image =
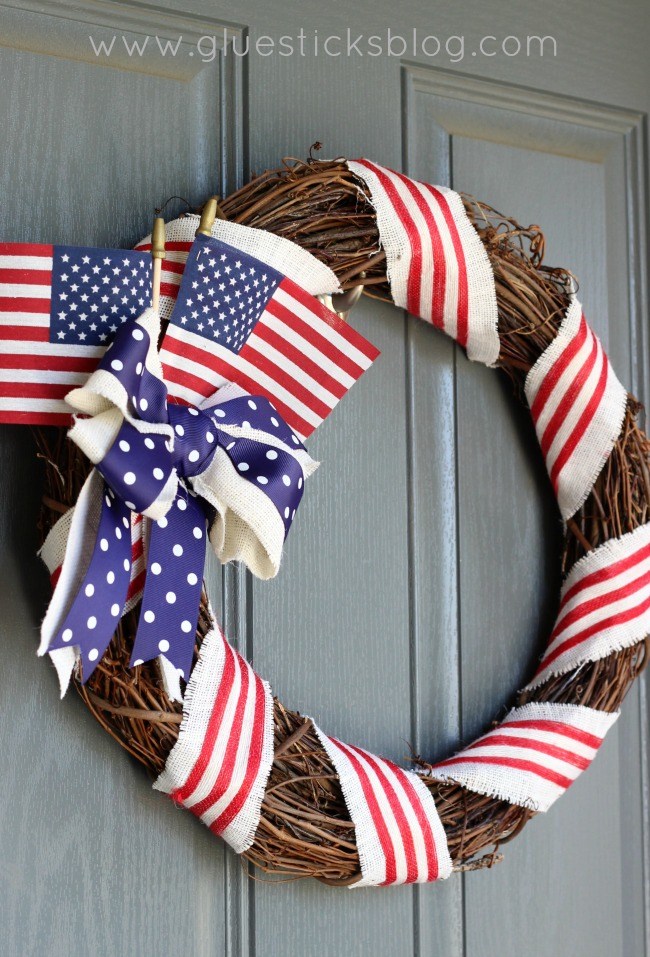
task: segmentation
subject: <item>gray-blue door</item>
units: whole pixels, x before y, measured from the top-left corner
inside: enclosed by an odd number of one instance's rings
[[[650,25],[643,0],[595,5],[585,0],[508,7],[484,0],[434,10],[425,2],[287,5],[282,0],[153,4],[107,0],[4,0],[0,14],[0,239],[128,245],[148,231],[153,207],[177,193],[192,201],[237,187],[248,175],[322,140],[327,155],[361,155],[473,193],[510,215],[546,226],[549,260],[571,267],[581,279],[581,298],[625,385],[647,396],[646,161]],[[59,703],[54,672],[34,652],[48,586],[34,554],[40,486],[29,430],[0,429],[0,542],[2,615],[0,829],[0,952],[63,957],[176,954],[281,957],[368,955],[375,957],[637,957],[648,953],[647,714],[643,684],[630,694],[621,720],[593,767],[546,817],[535,819],[493,870],[454,876],[445,885],[383,891],[330,889],[313,882],[278,884],[257,880],[201,824],[152,791],[143,772],[97,727],[73,693]],[[323,464],[310,487],[280,575],[273,583],[250,583],[238,570],[211,571],[211,584],[225,629],[287,704],[312,715],[330,732],[401,761],[409,744],[431,759],[485,727],[530,672],[557,597],[560,529],[527,419],[498,375],[472,365],[441,335],[386,306],[366,301],[351,320],[382,349],[382,358],[314,438],[310,450]],[[436,34],[443,46],[436,58],[408,49],[400,56],[340,56],[314,55],[313,36],[339,35],[344,53],[347,27],[355,36]],[[294,56],[211,54],[211,38],[224,34],[241,49],[247,35],[295,38]],[[478,41],[489,54],[510,34],[523,43],[520,55],[480,55]],[[530,35],[555,37],[542,57],[525,49]],[[91,44],[116,36],[110,57],[96,55]],[[163,56],[155,36],[181,45]]]

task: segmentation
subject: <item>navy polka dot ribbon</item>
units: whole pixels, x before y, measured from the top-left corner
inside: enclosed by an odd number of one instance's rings
[[[104,480],[100,516],[91,556],[79,585],[46,650],[77,646],[83,663],[83,681],[87,681],[109,644],[125,604],[131,571],[131,512],[151,518],[146,575],[139,622],[131,659],[132,667],[163,654],[182,678],[189,678],[199,610],[207,538],[219,503],[219,491],[210,487],[220,449],[233,473],[228,482],[245,501],[248,494],[254,502],[271,504],[285,539],[304,490],[306,449],[266,398],[242,393],[206,408],[169,404],[147,326],[142,319],[123,325],[85,389],[76,407],[94,412],[93,418],[78,420],[70,434],[91,457]],[[104,450],[107,434],[111,442]]]

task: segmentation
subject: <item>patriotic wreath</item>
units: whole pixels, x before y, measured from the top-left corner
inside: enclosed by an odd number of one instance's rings
[[[142,260],[153,246],[149,237],[124,258],[135,300],[116,298],[112,342],[100,361],[74,346],[76,385],[2,416],[4,421],[69,425],[70,406],[79,414],[70,435],[37,430],[46,472],[43,554],[56,588],[43,625],[41,653],[50,653],[65,692],[70,676],[92,714],[155,778],[155,787],[189,809],[262,870],[354,886],[431,881],[494,862],[498,846],[515,836],[536,812],[545,811],[592,761],[631,684],[646,665],[650,614],[650,443],[636,421],[641,408],[617,380],[599,341],[585,321],[569,272],[544,265],[544,235],[449,189],[420,183],[368,161],[308,159],[265,172],[221,203],[221,219],[194,241],[199,217],[189,214],[167,224],[160,294],[163,339],[156,310],[137,310],[149,293]],[[324,733],[313,720],[286,708],[223,637],[196,572],[208,539],[221,560],[241,559],[260,578],[277,573],[283,542],[314,464],[302,443],[378,354],[333,310],[344,314],[360,292],[382,298],[439,327],[458,341],[470,358],[505,370],[529,405],[566,531],[561,600],[556,624],[536,673],[502,721],[450,758],[434,765],[417,756],[410,771]],[[48,247],[52,270],[50,323],[54,329],[56,296],[70,277],[57,266],[57,247]],[[93,267],[98,275],[113,262],[108,254]],[[259,289],[264,289],[262,311],[252,308]]]

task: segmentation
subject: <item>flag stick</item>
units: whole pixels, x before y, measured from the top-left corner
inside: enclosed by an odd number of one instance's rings
[[[211,236],[212,226],[217,218],[225,219],[225,216],[219,207],[219,196],[212,196],[206,202],[202,210],[201,215],[200,222],[195,235],[201,235]]]
[[[159,308],[162,263],[165,252],[165,225],[163,217],[155,217],[152,232],[152,246],[151,253],[153,261],[152,288],[152,305],[155,309]]]

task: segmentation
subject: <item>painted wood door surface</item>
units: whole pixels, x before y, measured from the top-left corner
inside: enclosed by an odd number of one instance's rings
[[[324,143],[324,155],[365,155],[423,178],[473,193],[509,215],[546,227],[549,261],[568,266],[580,277],[580,297],[624,384],[648,399],[646,117],[650,102],[650,20],[646,3],[576,0],[506,7],[492,0],[431,6],[421,1],[360,0],[353,4],[259,0],[146,3],[109,0],[4,0],[0,10],[0,237],[10,240],[130,245],[148,230],[154,206],[176,194],[196,203],[211,192],[227,192],[285,155],[304,156],[315,139]],[[239,957],[640,957],[648,952],[648,714],[643,683],[634,690],[594,766],[547,816],[535,819],[491,871],[456,875],[443,885],[391,890],[332,890],[314,882],[278,883],[257,879],[198,822],[152,791],[144,774],[94,723],[74,694],[59,702],[54,672],[34,654],[48,586],[34,553],[41,478],[29,430],[0,428],[0,584],[3,663],[0,672],[0,954],[57,957],[191,955]],[[387,306],[365,301],[351,321],[381,348],[383,356],[315,437],[309,450],[323,463],[304,503],[278,580],[258,584],[236,569],[210,570],[210,584],[226,631],[286,703],[313,716],[328,731],[401,761],[411,745],[428,758],[440,757],[485,727],[530,672],[551,621],[557,596],[561,531],[527,414],[515,406],[509,385],[497,374],[473,365],[443,336]],[[546,37],[541,55],[526,37]]]

